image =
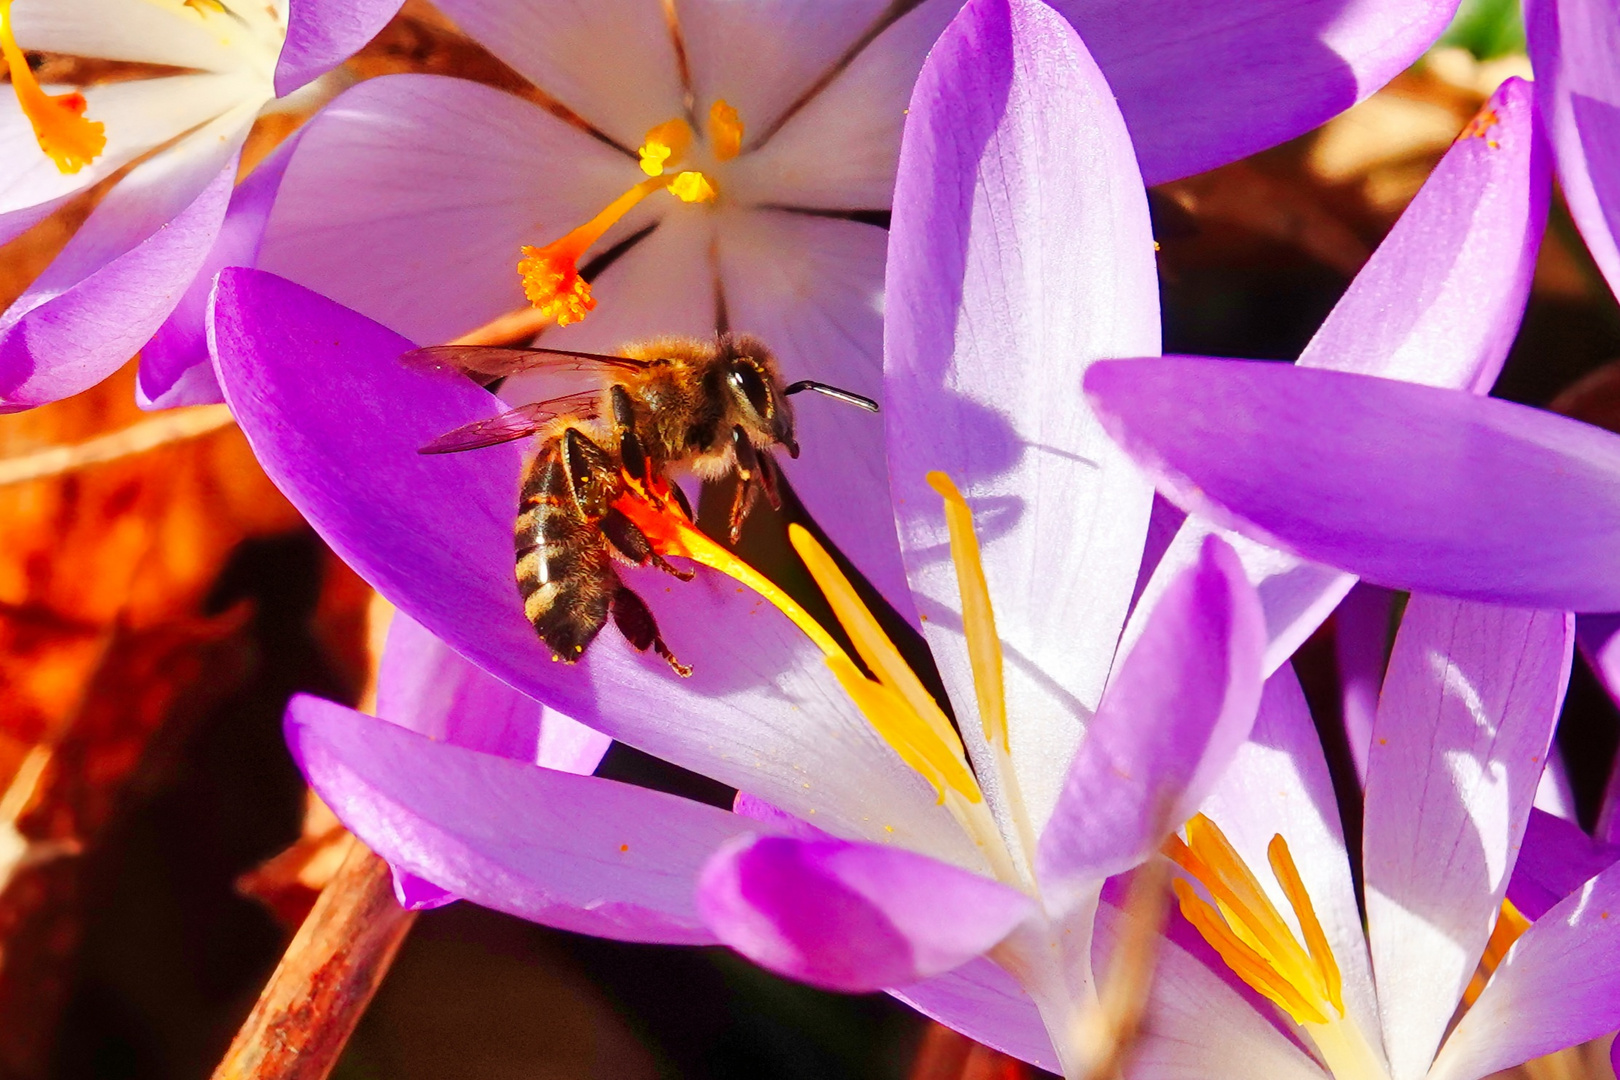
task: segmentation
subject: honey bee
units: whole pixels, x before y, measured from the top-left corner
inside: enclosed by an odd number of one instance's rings
[[[535,369],[585,372],[596,385],[585,391],[534,402],[448,432],[418,449],[425,454],[460,452],[537,435],[540,448],[524,473],[515,528],[517,581],[527,617],[556,659],[571,663],[580,658],[611,616],[622,634],[639,651],[654,650],[682,677],[692,673],[664,643],[649,607],[621,579],[615,565],[655,566],[685,581],[692,577],[660,557],[644,533],[613,505],[634,480],[644,492],[667,491],[689,520],[692,510],[667,473],[679,469],[711,482],[735,474],[738,480],[728,523],[733,544],[760,494],[774,508],[781,507],[774,448],[799,456],[789,396],[811,390],[876,413],[879,406],[868,398],[809,379],[784,385],[774,356],[758,338],[723,333],[712,340],[667,337],[627,346],[619,356],[554,349],[448,345],[415,350],[406,357],[419,366],[455,370],[486,381]]]

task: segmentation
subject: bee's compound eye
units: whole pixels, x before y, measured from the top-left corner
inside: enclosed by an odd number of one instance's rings
[[[746,359],[740,359],[732,364],[729,377],[733,386],[744,395],[753,410],[761,420],[769,420],[773,413],[771,396],[763,376],[756,364]]]

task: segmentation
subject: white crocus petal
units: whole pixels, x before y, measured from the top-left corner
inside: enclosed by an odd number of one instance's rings
[[[64,175],[39,147],[30,123],[9,91],[0,101],[0,215],[35,206],[86,189],[141,156],[228,111],[249,102],[256,108],[266,98],[257,80],[238,74],[190,74],[162,78],[112,83],[84,88],[88,116],[104,124],[108,142],[101,156],[77,173]],[[8,221],[0,225],[0,240],[20,231]],[[48,92],[61,92],[67,88],[51,86]]]
[[[274,22],[262,0],[242,4],[242,19],[218,12],[201,12],[177,0],[14,0],[15,37],[24,48],[87,57],[157,64],[215,72],[236,72],[251,64],[269,79],[281,43],[278,30],[286,25],[284,0],[273,5],[277,10]]]
[[[299,151],[288,167],[267,226],[258,266],[315,289],[419,342],[443,342],[526,305],[516,267],[522,245],[546,242],[593,216],[642,174],[626,156],[516,96],[466,81],[430,75],[398,75],[369,80],[342,94],[303,129]],[[633,214],[603,241],[606,245],[651,219]]]
[[[887,236],[882,230],[868,224],[778,211],[731,211],[720,214],[718,235],[721,278],[732,325],[757,333],[776,352],[785,380],[817,379],[878,400],[882,395],[882,285]],[[910,591],[898,553],[889,498],[882,417],[811,393],[794,398],[794,422],[802,453],[796,461],[777,455],[796,491],[819,524],[862,573],[900,612],[912,618]]]
[[[548,0],[544,3],[514,3],[509,0],[442,0],[438,5],[462,30],[540,88],[627,149],[639,146],[647,130],[684,113],[683,93],[673,41],[661,4],[640,0]]]
[[[1414,594],[1406,610],[1384,682],[1369,757],[1363,834],[1368,935],[1378,981],[1385,1040],[1394,1080],[1415,1080],[1425,1074],[1490,935],[1521,840],[1567,682],[1573,642],[1573,617]]]
[[[1367,946],[1331,777],[1309,709],[1291,665],[1285,665],[1268,680],[1254,730],[1202,811],[1222,829],[1300,942],[1304,939],[1291,905],[1268,865],[1268,845],[1279,832],[1284,838],[1339,967],[1346,1012],[1378,1054],[1379,1014]]]
[[[901,133],[908,99],[922,60],[960,5],[954,0],[927,0],[872,41],[835,79],[797,112],[764,144],[729,164],[730,189],[739,200],[754,204],[853,210],[880,210],[891,206]],[[743,114],[744,123],[756,122],[747,112]]]

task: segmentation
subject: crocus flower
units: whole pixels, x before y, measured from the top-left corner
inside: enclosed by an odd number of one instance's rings
[[[433,436],[501,408],[488,392],[401,366],[406,338],[265,271],[229,270],[218,278],[210,328],[222,388],[266,469],[342,556],[428,631],[495,677],[598,730],[747,793],[738,806],[764,823],[700,807],[647,811],[622,791],[626,812],[716,846],[745,832],[867,844],[911,875],[951,884],[960,920],[914,919],[862,985],[901,984],[919,1007],[1038,1061],[1056,1062],[1038,1010],[1005,970],[980,957],[1029,913],[1039,838],[1069,836],[1051,823],[1106,810],[1089,802],[1058,816],[1085,724],[1099,707],[1139,567],[1150,491],[1078,403],[1079,373],[1096,357],[1156,349],[1159,311],[1146,200],[1126,129],[1107,86],[1073,30],[1038,3],[974,0],[935,49],[914,97],[894,233],[889,461],[900,487],[908,568],[962,730],[961,741],[900,661],[869,633],[858,640],[873,683],[812,623],[794,621],[717,574],[682,585],[628,573],[695,674],[682,681],[608,631],[573,666],[549,662],[514,596],[510,534],[523,450],[514,445],[432,459],[414,452]],[[351,826],[398,865],[455,893],[562,925],[589,928],[595,910],[621,911],[599,876],[588,890],[567,884],[562,861],[519,854],[571,843],[566,833],[534,839],[505,784],[552,783],[523,768],[343,716],[318,725],[294,715],[292,739],[312,780]],[[1177,752],[1149,755],[1181,779],[1166,792],[1198,791],[1242,714],[1241,695],[1217,688],[1250,649],[1142,647],[1142,655],[1205,657],[1204,704],[1167,726],[1115,723],[1142,740],[1204,724]],[[676,905],[673,880],[697,881],[694,840],[651,845],[646,831],[628,849],[667,884],[656,914],[600,931],[655,941],[715,940],[688,891]],[[951,500],[959,550],[968,506],[981,518],[971,596],[997,599],[993,633],[985,607],[963,607],[941,497],[923,478],[941,467],[960,478],[962,495]],[[1229,562],[1212,553],[1179,603],[1186,619],[1202,611],[1244,642],[1242,602],[1208,606],[1232,587]],[[714,543],[684,534],[660,538],[671,558],[683,553],[746,577]],[[1030,967],[1055,1015],[1085,997],[1084,951],[1071,988]],[[1094,891],[1099,872],[1081,854],[1055,864]],[[623,863],[615,847],[581,846],[577,859],[596,868]],[[1169,667],[1145,660],[1136,679],[1167,687]],[[1001,652],[1000,692],[981,669],[990,648]],[[1157,837],[1119,832],[1137,858]],[[842,603],[854,594],[831,573],[823,583]],[[589,910],[563,915],[559,894]]]
[[[1378,707],[1369,762],[1362,846],[1366,918],[1364,931],[1325,764],[1297,689],[1290,708],[1263,709],[1252,740],[1173,855],[1189,873],[1177,886],[1183,911],[1241,982],[1270,1003],[1221,994],[1206,999],[1206,1028],[1190,1033],[1156,1025],[1150,1012],[1135,1071],[1141,1076],[1182,1075],[1175,1064],[1209,1077],[1253,1075],[1243,1064],[1251,1055],[1293,1059],[1266,1070],[1276,1076],[1477,1078],[1607,1033],[1620,1024],[1620,998],[1614,993],[1620,934],[1611,920],[1620,874],[1610,869],[1523,910],[1503,905],[1567,681],[1573,636],[1572,617],[1414,595],[1403,620]],[[1239,1023],[1235,1014],[1256,1009],[1268,1018],[1286,1014],[1282,1027]],[[1157,994],[1177,993],[1169,975]]]
[[[1507,79],[1464,130],[1300,356],[1298,368],[1356,373],[1483,394],[1496,381],[1521,320],[1546,219],[1551,165],[1529,82]],[[1311,565],[1290,553],[1228,531],[1263,599],[1271,640],[1266,670],[1275,670],[1334,609],[1356,580],[1339,564]],[[1188,520],[1170,545],[1144,595],[1149,597],[1187,562],[1221,518],[1197,512]],[[1226,439],[1246,436],[1242,414],[1208,414],[1212,451]],[[1341,426],[1350,401],[1325,399],[1319,421]],[[1276,471],[1320,469],[1320,458],[1311,455],[1271,465]],[[1128,626],[1126,642],[1137,632]]]
[[[961,0],[819,4],[641,0],[549,5],[486,0],[446,0],[445,13],[538,88],[534,101],[458,80],[424,76],[383,77],[350,90],[309,126],[281,184],[256,265],[316,289],[422,343],[450,340],[535,303],[547,342],[600,351],[661,333],[708,334],[727,326],[758,334],[777,351],[786,371],[876,396],[880,388],[884,238],[905,101],[923,55]],[[1210,6],[1152,2],[1089,4],[1058,2],[1089,42],[1123,107],[1150,183],[1212,167],[1301,133],[1374,90],[1415,58],[1447,24],[1456,1],[1283,4],[1251,1]],[[795,489],[821,525],[891,601],[903,605],[907,589],[888,513],[881,426],[841,409],[801,409],[803,460],[787,465]],[[516,380],[504,397],[534,397],[535,383]]]
[[[1593,258],[1612,289],[1620,296],[1620,149],[1620,11],[1601,0],[1525,0],[1524,13],[1527,45],[1535,74],[1538,103],[1549,127],[1561,185],[1570,211]]]
[[[318,1],[289,5],[235,0],[3,0],[0,4],[0,49],[10,70],[12,91],[0,110],[0,243],[21,234],[73,196],[129,167],[57,257],[0,319],[0,411],[25,408],[71,395],[100,381],[142,348],[164,322],[204,263],[227,209],[243,142],[256,116],[267,104],[323,73],[365,42],[397,10],[400,0]],[[73,89],[39,87],[22,49],[157,65],[185,72]]]

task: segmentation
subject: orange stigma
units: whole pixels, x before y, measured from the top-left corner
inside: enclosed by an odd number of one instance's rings
[[[523,246],[517,267],[527,299],[546,317],[562,327],[583,320],[596,305],[590,286],[580,275],[578,263],[588,249],[647,196],[664,189],[686,203],[711,202],[718,196],[714,183],[700,171],[670,172],[694,142],[692,128],[679,117],[658,125],[648,132],[638,152],[639,166],[648,177],[630,188],[589,221],[543,247]]]
[[[11,22],[11,0],[0,0],[0,48],[9,70],[12,86],[22,111],[29,119],[39,146],[52,160],[62,174],[75,174],[101,154],[106,144],[104,124],[84,118],[87,102],[83,95],[77,92],[55,95],[48,94],[41,88],[13,34]]]

